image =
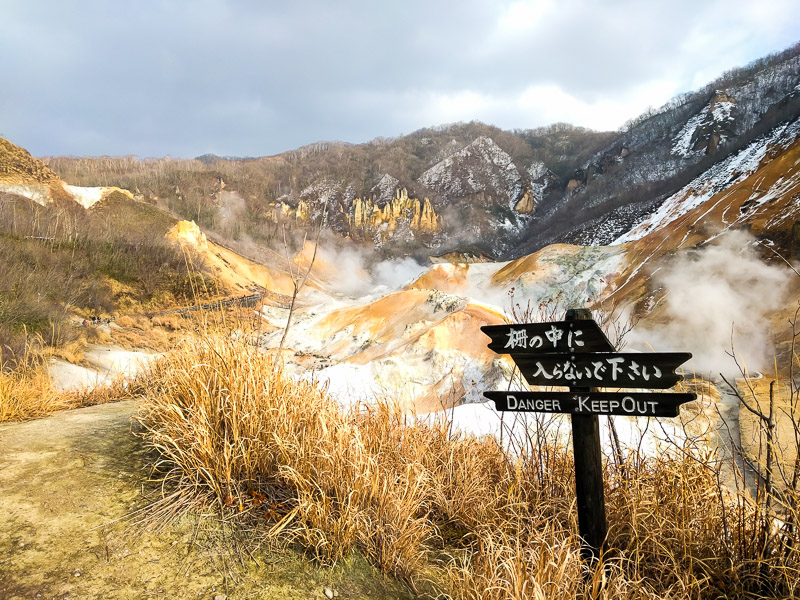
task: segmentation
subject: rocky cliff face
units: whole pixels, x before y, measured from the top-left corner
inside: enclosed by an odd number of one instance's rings
[[[268,216],[273,222],[306,225],[314,224],[322,218],[323,211],[327,210],[326,223],[335,231],[345,237],[360,241],[366,241],[381,245],[398,241],[429,240],[442,233],[443,224],[430,199],[410,196],[407,188],[397,186],[397,180],[387,175],[382,180],[383,184],[376,194],[365,197],[353,197],[352,188],[346,188],[342,182],[327,182],[323,190],[316,188],[307,189],[299,199],[287,198],[271,205]]]
[[[508,203],[515,203],[519,200],[522,190],[522,179],[518,170],[511,157],[490,138],[486,136],[480,136],[469,144],[436,164],[422,174],[418,179],[419,183],[446,196],[459,197],[481,193],[498,195]]]
[[[718,149],[719,145],[734,136],[735,119],[732,114],[736,104],[736,99],[722,91],[716,91],[708,104],[696,115],[690,119],[673,140],[672,154],[684,158],[689,158],[697,154],[711,155]]]
[[[446,251],[453,245],[476,242],[491,237],[507,247],[518,239],[548,187],[556,178],[543,163],[534,161],[528,169],[519,169],[513,159],[490,136],[479,136],[467,144],[447,143],[432,157],[438,161],[409,182],[385,172],[366,194],[358,194],[354,181],[324,179],[309,185],[297,195],[286,194],[271,205],[268,214],[273,222],[291,222],[303,226],[318,222],[327,204],[328,226],[345,237],[390,248],[399,244]]]
[[[405,228],[410,234],[423,233],[433,234],[441,231],[440,219],[428,198],[421,200],[417,198],[409,198],[407,189],[397,189],[394,197],[381,206],[375,198],[368,198],[364,200],[357,198],[353,200],[352,215],[348,215],[348,221],[351,227],[351,235],[361,234],[365,237],[372,238],[378,234],[384,242],[391,239],[399,229]]]

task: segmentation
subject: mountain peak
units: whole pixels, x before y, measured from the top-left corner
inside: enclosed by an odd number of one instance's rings
[[[469,194],[493,192],[499,190],[504,192],[508,201],[513,203],[521,193],[521,177],[511,157],[488,136],[479,136],[470,143],[433,166],[419,177],[418,182],[445,195],[461,196]]]

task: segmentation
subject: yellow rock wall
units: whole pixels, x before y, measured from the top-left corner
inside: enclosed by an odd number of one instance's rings
[[[527,190],[521,199],[517,203],[514,208],[518,213],[527,214],[532,213],[535,207],[535,201],[533,195],[530,190]]]
[[[368,232],[384,228],[388,236],[397,228],[398,221],[408,220],[411,231],[426,232],[439,232],[441,227],[440,218],[436,213],[429,199],[409,198],[406,188],[397,190],[394,198],[381,207],[371,198],[364,199],[356,198],[353,202],[352,216],[348,220],[352,228]]]
[[[380,207],[374,197],[364,199],[354,198],[351,214],[345,216],[352,231],[359,231],[370,235],[378,231],[382,233],[383,238],[388,239],[402,221],[407,222],[409,229],[414,232],[433,233],[441,231],[441,221],[428,197],[421,199],[409,197],[407,189],[397,189],[394,198]],[[296,208],[284,202],[273,203],[267,217],[276,222],[294,219],[306,224],[311,220],[310,207],[307,201],[300,200]]]

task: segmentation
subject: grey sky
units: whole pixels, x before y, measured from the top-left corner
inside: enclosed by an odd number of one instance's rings
[[[529,128],[561,121],[598,129],[615,129],[650,106],[658,107],[677,93],[703,86],[726,70],[788,47],[800,39],[800,3],[795,0],[612,0],[456,1],[241,1],[203,0],[154,2],[0,0],[0,134],[37,155],[87,155],[194,156],[208,152],[226,155],[270,155],[323,139],[356,143],[411,132],[422,127],[475,119],[506,128]]]

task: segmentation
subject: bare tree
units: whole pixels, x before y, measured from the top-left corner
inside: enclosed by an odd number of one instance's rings
[[[299,265],[293,267],[293,263],[289,256],[288,244],[286,238],[286,230],[285,225],[283,231],[284,245],[289,271],[292,281],[293,288],[287,321],[283,333],[278,349],[279,353],[283,350],[288,333],[292,320],[298,294],[305,284],[313,267],[316,257],[322,231],[326,222],[330,192],[328,192],[325,197],[323,209],[315,238],[312,255],[307,268],[301,274],[301,269]],[[303,247],[305,247],[306,237],[304,237]]]

